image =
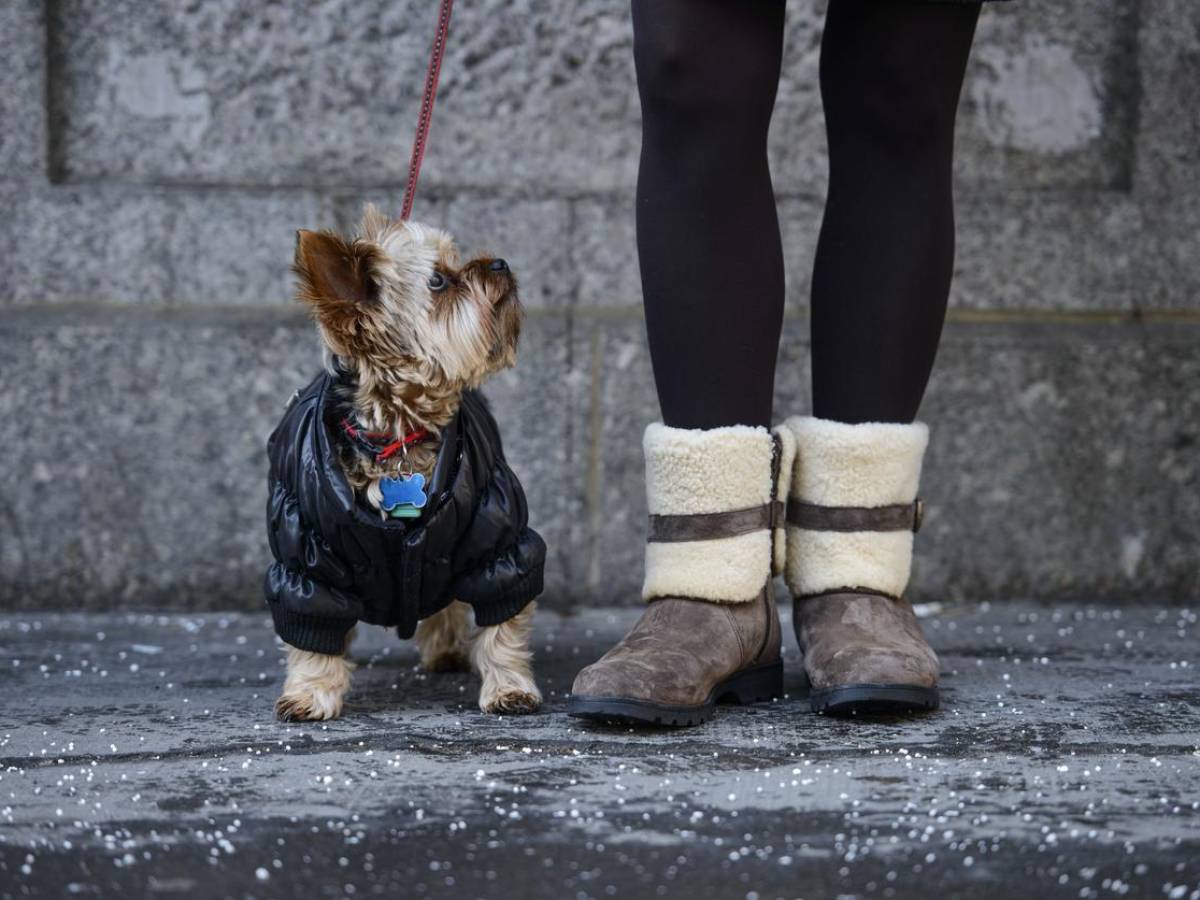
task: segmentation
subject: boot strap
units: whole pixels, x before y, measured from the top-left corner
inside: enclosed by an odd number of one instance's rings
[[[889,505],[876,507],[832,507],[806,503],[792,499],[787,506],[786,519],[788,524],[805,530],[845,532],[878,531],[919,531],[924,517],[924,503],[918,497],[913,503]]]
[[[699,541],[734,537],[780,527],[784,519],[784,504],[779,500],[765,505],[731,511],[685,515],[649,515],[648,541],[658,543]]]

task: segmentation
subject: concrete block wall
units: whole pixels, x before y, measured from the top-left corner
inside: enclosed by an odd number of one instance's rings
[[[415,0],[205,0],[195,3],[10,0],[0,6],[0,202],[0,448],[0,605],[6,608],[257,608],[263,560],[264,440],[289,394],[313,373],[319,359],[312,329],[292,302],[288,271],[296,227],[349,227],[366,199],[397,210],[433,20],[432,4]],[[934,429],[925,485],[929,522],[920,537],[912,593],[918,599],[1081,598],[1117,601],[1194,598],[1200,588],[1200,265],[1196,254],[1200,214],[1200,6],[1181,0],[1050,5],[1021,0],[983,10],[960,109],[957,176],[958,254],[947,336],[922,415]],[[558,605],[636,602],[644,530],[640,432],[657,414],[640,313],[632,205],[640,131],[627,4],[550,0],[480,0],[457,8],[416,216],[451,227],[466,245],[502,251],[521,276],[530,316],[519,367],[492,384],[509,451],[551,548],[547,600]],[[781,415],[808,408],[807,286],[825,187],[825,148],[816,69],[825,2],[792,3],[771,148],[788,259],[788,314],[776,404]]]

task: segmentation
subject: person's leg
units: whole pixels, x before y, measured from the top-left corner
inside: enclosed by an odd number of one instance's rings
[[[830,183],[814,272],[812,298],[813,415],[787,420],[797,445],[788,512],[787,581],[795,599],[793,621],[811,686],[810,703],[816,711],[848,712],[879,707],[933,708],[938,704],[938,663],[905,596],[921,509],[917,494],[928,428],[914,421],[936,353],[952,275],[954,230],[951,184],[955,112],[979,6],[909,0],[830,0],[822,46],[820,75],[830,149]]]
[[[812,286],[813,415],[843,422],[911,422],[917,413],[936,354],[951,281],[954,252],[952,169],[955,114],[980,5],[896,0],[830,0],[823,36],[819,70],[829,146],[829,187],[816,256]]]
[[[783,273],[779,233],[766,155],[766,138],[780,67],[784,6],[782,0],[636,0],[633,5],[636,62],[643,112],[643,148],[638,185],[637,230],[650,348],[664,422],[651,424],[644,435],[649,523],[643,596],[648,608],[626,637],[575,678],[568,713],[585,718],[652,724],[692,725],[708,719],[717,700],[751,702],[781,693],[780,628],[770,581],[782,560],[782,530],[777,513],[787,489],[794,445],[787,430],[769,432],[774,368],[783,307]]]
[[[707,428],[737,424],[765,426],[770,423],[773,382],[784,300],[783,260],[776,211],[767,158],[767,135],[780,72],[785,4],[780,0],[641,0],[632,4],[635,58],[643,117],[642,147],[637,187],[637,238],[649,345],[664,423],[680,428]]]

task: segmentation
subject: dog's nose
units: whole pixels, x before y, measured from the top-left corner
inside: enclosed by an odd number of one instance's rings
[[[499,258],[491,261],[488,268],[492,271],[499,272],[508,271],[508,265],[506,260]]]

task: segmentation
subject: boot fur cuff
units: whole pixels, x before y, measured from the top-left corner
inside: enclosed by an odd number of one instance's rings
[[[785,422],[796,438],[797,452],[789,499],[817,505],[869,507],[911,503],[917,495],[924,452],[928,442],[928,427],[923,424],[868,423],[850,424],[810,417],[794,417]],[[786,580],[794,595],[803,596],[850,588],[860,588],[899,597],[906,588],[910,573],[913,542],[912,531],[864,532],[815,531],[788,526]]]
[[[646,462],[648,512],[652,515],[691,515],[732,511],[766,505],[772,501],[772,460],[775,443],[769,431],[763,427],[733,426],[714,429],[676,429],[655,422],[646,429],[643,442]],[[643,599],[680,596],[732,603],[754,600],[771,573],[772,533],[767,529],[733,537],[688,541],[647,543]]]

